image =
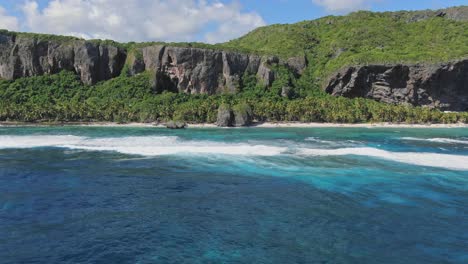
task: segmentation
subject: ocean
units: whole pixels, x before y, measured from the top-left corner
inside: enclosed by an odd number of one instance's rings
[[[0,263],[468,263],[468,128],[437,129],[383,128],[275,128],[203,129],[169,130],[160,128],[98,127],[65,126],[61,127],[0,127]]]

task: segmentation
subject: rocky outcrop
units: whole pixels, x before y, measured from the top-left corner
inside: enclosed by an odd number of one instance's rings
[[[166,123],[166,128],[173,129],[183,129],[187,127],[187,124],[185,122],[179,121],[170,121]]]
[[[125,62],[126,56],[125,50],[114,46],[88,42],[81,40],[58,41],[50,40],[43,40],[33,37],[9,34],[0,34],[0,78],[5,79],[14,79],[22,77],[27,77],[45,74],[53,74],[65,70],[73,71],[77,73],[85,84],[94,84],[99,81],[110,79],[119,75]]]
[[[234,118],[234,126],[239,127],[248,126],[252,124],[253,118],[253,114],[251,108],[247,104],[243,103],[240,104],[235,106],[234,106],[233,110]]]
[[[420,64],[416,65],[372,65],[347,68],[335,74],[326,85],[325,90],[332,95],[343,96],[352,98],[357,97],[362,97],[374,99],[386,103],[409,104],[417,106],[425,106],[453,111],[468,111],[468,59],[441,64],[425,65]]]
[[[221,105],[218,109],[218,113],[217,118],[216,125],[220,127],[239,127],[248,126],[252,124],[253,120],[253,114],[250,106],[244,103],[239,103],[241,104],[235,105],[231,110],[231,107],[227,105]]]
[[[216,125],[220,127],[231,127],[233,126],[234,118],[233,112],[228,105],[221,105],[218,109],[218,111]]]

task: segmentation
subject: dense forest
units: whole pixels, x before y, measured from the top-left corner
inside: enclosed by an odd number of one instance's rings
[[[91,86],[83,85],[74,73],[64,71],[59,74],[17,79],[13,81],[0,80],[0,121],[31,121],[54,122],[89,121],[137,122],[164,122],[170,120],[182,120],[188,122],[200,122],[215,123],[218,107],[223,104],[233,107],[240,105],[247,105],[251,108],[254,118],[259,121],[340,122],[344,123],[377,122],[436,123],[445,123],[468,122],[468,113],[444,113],[426,108],[401,105],[392,105],[361,98],[350,99],[342,97],[334,97],[319,90],[308,91],[308,93],[295,93],[288,97],[281,96],[282,87],[281,78],[270,89],[258,84],[254,76],[245,76],[244,87],[238,94],[206,95],[194,95],[166,92],[157,95],[151,87],[148,73],[130,77],[125,75]],[[296,87],[301,87],[301,82],[297,82]]]

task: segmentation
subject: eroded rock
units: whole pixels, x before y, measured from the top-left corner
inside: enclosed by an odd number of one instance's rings
[[[216,125],[220,127],[232,127],[234,123],[234,116],[233,112],[229,106],[225,105],[221,105],[218,109],[218,111]]]
[[[274,56],[264,57],[256,55],[210,49],[204,49],[188,47],[174,47],[162,45],[154,45],[132,50],[129,54],[117,45],[77,39],[59,39],[45,40],[36,36],[22,35],[10,32],[0,32],[0,78],[9,80],[24,77],[36,76],[44,74],[54,74],[63,70],[72,71],[79,75],[83,83],[90,85],[119,76],[125,65],[126,74],[133,75],[146,71],[151,72],[153,88],[156,92],[169,91],[193,94],[207,94],[236,93],[242,85],[242,77],[247,74],[256,75],[258,80],[267,87],[271,86],[276,77],[274,69],[275,65],[283,65],[288,67],[297,74],[302,73],[307,63],[305,57],[298,57],[283,61]]]
[[[234,126],[239,127],[248,126],[252,124],[253,118],[253,114],[251,109],[250,106],[244,103],[241,103],[241,104],[234,106],[233,110],[234,118]]]
[[[7,79],[12,79],[57,73],[63,70],[75,71],[80,77],[83,83],[88,84],[94,84],[99,81],[110,79],[119,75],[124,65],[126,57],[126,53],[123,49],[109,45],[103,45],[81,40],[57,41],[49,40],[42,40],[34,37],[26,36],[18,36],[6,34],[0,34],[0,78]]]
[[[335,74],[330,80],[325,88],[328,93],[338,96],[343,96],[352,98],[357,97],[362,97],[374,99],[382,102],[396,104],[409,104],[417,106],[425,106],[433,108],[439,108],[443,110],[458,111],[468,111],[468,60],[460,60],[449,63],[426,65],[427,64],[407,65],[372,65],[347,68]]]
[[[186,128],[187,124],[185,122],[179,121],[170,121],[166,123],[166,128],[173,129],[182,129]]]

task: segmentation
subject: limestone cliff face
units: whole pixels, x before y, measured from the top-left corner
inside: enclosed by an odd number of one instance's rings
[[[434,108],[439,108],[443,110],[462,111],[468,111],[468,59],[448,63],[427,65],[373,65],[357,67],[349,67],[335,74],[326,85],[325,90],[329,93],[333,95],[349,97],[362,97],[369,98],[388,103],[404,103],[419,106],[426,106]]]
[[[127,60],[128,54],[124,49],[110,45],[104,45],[82,40],[48,41],[26,36],[0,33],[0,78],[9,80],[18,78],[57,73],[63,70],[73,71],[80,76],[82,82],[91,85],[101,81],[113,78],[120,74],[126,62],[130,64],[130,74],[137,74],[147,70],[152,73],[155,90],[159,92],[166,90],[196,94],[234,93],[241,86],[242,76],[246,74],[254,74],[266,86],[270,86],[276,77],[272,67],[279,64],[285,65],[298,74],[302,73],[307,64],[305,58],[292,58],[287,61],[281,61],[275,57],[267,57],[215,50],[184,47],[175,47],[156,45],[139,49],[140,56]]]
[[[16,78],[58,73],[63,70],[75,71],[80,77],[84,84],[93,84],[99,81],[106,80],[118,76],[123,67],[126,58],[126,54],[125,50],[113,46],[96,44],[79,40],[63,42],[49,41],[40,40],[30,37],[0,34],[0,78],[7,79],[16,79]]]
[[[169,90],[194,94],[200,94],[235,93],[238,88],[241,87],[242,76],[246,74],[251,74],[256,75],[261,82],[267,87],[271,85],[275,79],[275,74],[271,67],[279,64],[287,66],[299,74],[303,71],[306,66],[306,60],[298,58],[290,61],[281,61],[275,57],[267,57],[216,50],[207,49],[161,46],[157,45],[143,48],[139,51],[142,55],[142,58],[133,60],[130,68],[132,73],[138,73],[147,70],[151,72],[154,76],[154,86],[157,91]]]

